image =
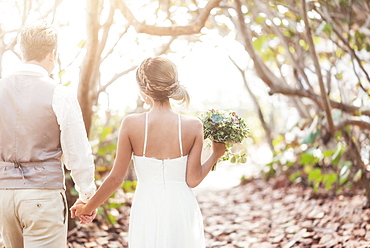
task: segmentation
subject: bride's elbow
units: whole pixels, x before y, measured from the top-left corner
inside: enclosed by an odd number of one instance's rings
[[[191,188],[194,188],[199,185],[200,182],[199,182],[195,180],[186,180],[187,185]]]
[[[202,171],[200,170],[188,170],[186,176],[186,181],[187,185],[191,188],[194,188],[200,184],[203,179],[202,175]]]

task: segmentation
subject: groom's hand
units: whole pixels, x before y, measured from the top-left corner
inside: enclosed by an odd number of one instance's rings
[[[73,205],[70,209],[71,213],[71,218],[73,218],[77,217],[76,214],[76,206],[80,205],[84,205],[86,203],[82,202],[79,198]]]

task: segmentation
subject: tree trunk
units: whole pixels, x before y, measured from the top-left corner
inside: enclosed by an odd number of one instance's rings
[[[100,11],[102,4],[102,0],[88,0],[86,7],[87,15],[86,22],[87,27],[86,54],[82,63],[80,73],[80,80],[78,90],[78,97],[81,108],[86,130],[88,135],[91,127],[92,116],[93,112],[92,108],[96,97],[96,92],[97,90],[96,83],[98,79],[96,76],[99,69],[100,51],[98,36],[100,28],[99,17],[100,19]]]
[[[86,20],[87,28],[86,53],[80,71],[80,80],[78,90],[78,98],[87,134],[88,137],[91,126],[93,111],[93,106],[95,102],[97,91],[96,83],[98,79],[97,74],[98,76],[100,54],[98,35],[100,27],[99,21],[101,6],[102,8],[102,0],[88,0],[86,6],[87,16]],[[77,196],[71,194],[74,184],[70,177],[66,177],[66,194],[68,205],[68,207],[71,207],[77,199]],[[76,225],[75,220],[71,219],[69,214],[68,227],[69,230],[73,229]]]

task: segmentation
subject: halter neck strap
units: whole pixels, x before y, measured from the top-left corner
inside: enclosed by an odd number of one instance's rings
[[[145,129],[144,144],[143,153],[143,157],[145,157],[146,151],[147,142],[148,126],[148,114],[146,111],[145,118]]]
[[[179,113],[178,115],[178,126],[179,138],[180,152],[182,158],[183,155],[182,141],[181,128],[181,118]]]

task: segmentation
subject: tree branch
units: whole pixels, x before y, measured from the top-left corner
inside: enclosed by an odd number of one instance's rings
[[[340,41],[342,41],[345,45],[347,49],[346,49],[349,53],[351,56],[352,60],[355,60],[363,73],[364,73],[369,83],[370,81],[370,76],[362,65],[361,61],[355,52],[351,47],[351,46],[347,40],[341,35],[335,23],[327,12],[326,8],[324,8],[324,13],[317,8],[315,8],[315,9],[326,22],[331,24],[332,27],[335,34],[336,34]],[[355,72],[354,64],[353,62],[353,69],[355,74],[358,79],[358,83],[362,90],[369,95],[370,95],[370,93],[365,88],[362,84],[356,71]]]
[[[135,65],[130,68],[120,73],[115,74],[110,80],[97,91],[97,95],[101,94],[100,93],[105,91],[108,86],[109,86],[119,78],[125,75],[134,70],[139,66],[137,65]]]
[[[339,123],[338,122],[337,129],[340,130],[347,126],[348,125],[361,127],[359,128],[364,129],[370,130],[370,123],[359,119],[346,119],[348,120],[344,120]]]
[[[110,51],[107,51],[105,55],[101,60],[102,63],[110,54],[112,54],[115,48],[124,35],[125,34],[127,33],[128,26],[126,26],[125,31],[121,33],[115,43],[109,50]]]
[[[137,65],[135,65],[130,68],[122,72],[116,74],[103,86],[97,91],[97,95],[98,95],[102,92],[104,92],[107,88],[109,86],[115,82],[116,80],[134,70],[139,66]],[[170,45],[176,38],[177,37],[172,37],[168,43],[163,46],[161,50],[157,53],[156,52],[156,56],[158,56],[161,54],[165,53],[167,49],[168,49]]]
[[[282,86],[276,86],[273,88],[271,88],[269,93],[270,95],[278,93],[288,96],[292,96],[303,97],[308,98],[315,102],[318,106],[321,106],[321,97],[309,91]],[[340,109],[345,112],[352,115],[356,115],[360,112],[361,115],[369,116],[370,118],[370,110],[365,110],[363,111],[358,107],[334,101],[329,99],[329,102],[332,107],[336,109]]]
[[[322,101],[326,115],[327,120],[329,129],[329,132],[333,134],[335,130],[335,128],[332,117],[331,112],[330,102],[326,92],[325,86],[323,81],[323,77],[321,72],[321,68],[318,60],[316,51],[312,36],[311,29],[308,21],[307,12],[307,5],[306,0],[302,0],[302,17],[304,21],[305,25],[305,29],[308,43],[310,48],[309,50],[314,64],[320,88],[321,98],[322,96]]]
[[[105,47],[108,37],[109,32],[114,20],[113,20],[115,9],[112,5],[113,3],[113,1],[111,1],[111,7],[110,5],[109,15],[107,18],[106,22],[101,26],[103,33],[99,43],[99,54],[101,55]]]
[[[256,72],[259,77],[263,81],[269,86],[272,91],[279,90],[275,88],[285,84],[283,80],[274,75],[274,74],[266,65],[261,59],[256,52],[253,46],[251,32],[250,28],[246,24],[242,10],[242,5],[240,0],[235,0],[235,10],[237,14],[237,22],[233,24],[235,25],[242,38],[242,43],[245,49],[253,61]]]
[[[167,36],[191,35],[200,33],[201,29],[205,26],[205,23],[212,9],[219,6],[219,5],[222,0],[210,0],[204,8],[200,10],[199,14],[195,20],[191,23],[187,25],[174,25],[166,27],[162,26],[150,25],[138,21],[126,4],[123,0],[115,0],[116,8],[120,10],[122,14],[132,25],[136,30],[137,33],[145,33],[150,35]]]
[[[305,81],[307,86],[309,87],[312,92],[314,90],[313,89],[305,72],[301,65],[300,60],[295,58],[294,56],[291,52],[289,48],[289,45],[285,37],[280,30],[273,20],[274,16],[269,6],[266,6],[262,1],[257,5],[259,9],[260,8],[263,13],[267,14],[267,16],[270,20],[272,24],[272,27],[275,33],[279,38],[280,41],[285,49],[287,55],[291,61],[292,63],[299,72],[299,74],[303,77]],[[282,19],[287,17],[278,17]]]

